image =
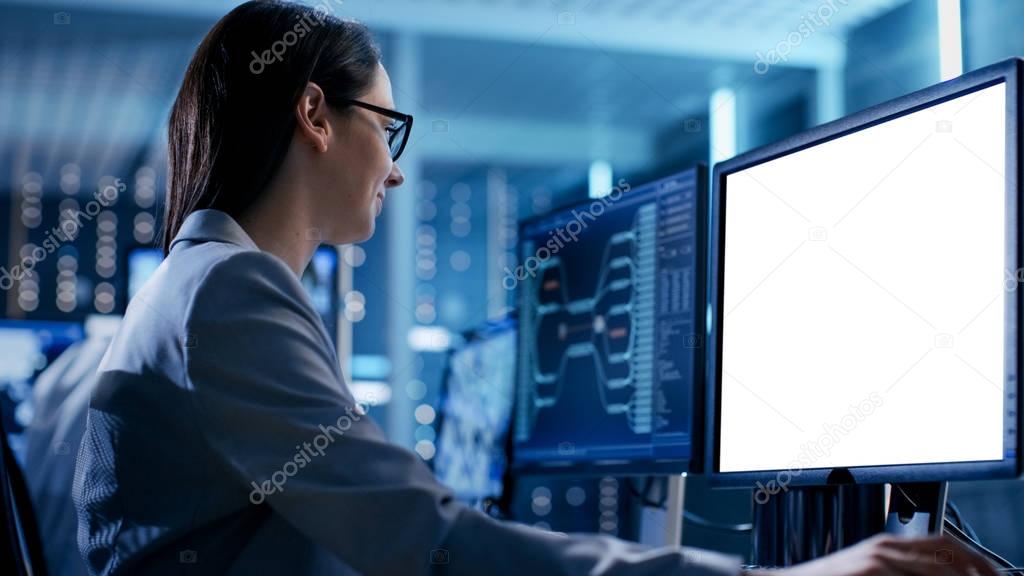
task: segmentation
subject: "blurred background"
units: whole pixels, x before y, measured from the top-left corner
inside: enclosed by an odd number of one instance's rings
[[[372,413],[391,437],[430,461],[435,455],[437,405],[449,349],[459,345],[463,333],[507,314],[516,302],[501,280],[514,264],[518,221],[606,191],[621,179],[636,185],[703,163],[708,164],[1005,58],[1024,54],[1024,35],[1018,34],[1024,3],[1013,0],[358,0],[312,0],[334,15],[359,19],[374,30],[392,79],[398,109],[415,115],[415,127],[401,162],[407,183],[389,196],[375,237],[364,244],[326,250],[304,279],[336,339],[345,372],[358,396],[373,401]],[[134,288],[128,274],[142,275],[160,259],[151,249],[160,236],[165,183],[167,118],[186,65],[207,29],[238,2],[227,0],[38,0],[0,3],[0,260],[5,272],[46,242],[64,210],[84,210],[96,192],[114,186],[119,196],[18,282],[0,281],[0,401],[3,423],[16,449],[36,410],[31,400],[36,376],[89,330],[109,330],[97,316],[117,319]],[[581,500],[579,489],[626,495],[629,486],[615,479],[524,479],[521,520],[556,529],[619,532],[629,523],[603,524],[596,498]],[[1024,562],[1003,521],[1008,513],[1024,518],[1024,504],[1017,482],[953,485],[954,496],[981,536],[1013,561]],[[689,487],[688,507],[727,523],[749,522],[750,491],[711,492],[696,478]],[[741,553],[750,545],[741,532],[688,526],[686,542]]]

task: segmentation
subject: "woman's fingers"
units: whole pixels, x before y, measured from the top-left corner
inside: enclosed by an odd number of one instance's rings
[[[877,541],[881,549],[898,554],[886,556],[902,566],[913,560],[918,565],[927,567],[928,574],[949,573],[959,575],[998,576],[998,572],[985,558],[948,536],[908,539],[883,536]]]

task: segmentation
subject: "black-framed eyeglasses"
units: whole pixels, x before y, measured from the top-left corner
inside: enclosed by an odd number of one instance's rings
[[[394,120],[391,125],[385,128],[391,153],[392,160],[397,161],[403,152],[409,139],[413,122],[413,116],[393,110],[377,106],[357,100],[350,99],[345,101],[346,103],[360,107],[385,116]]]

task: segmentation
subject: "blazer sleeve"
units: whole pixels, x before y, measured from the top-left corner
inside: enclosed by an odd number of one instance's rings
[[[739,559],[697,550],[653,549],[603,536],[565,536],[515,524],[498,522],[457,502],[414,453],[388,442],[380,430],[354,401],[297,278],[278,258],[262,252],[250,251],[232,254],[213,266],[201,282],[184,320],[185,376],[200,427],[213,451],[235,470],[240,505],[269,506],[298,529],[358,571],[370,575],[510,575],[585,574],[593,576],[634,575],[718,576],[739,574]]]

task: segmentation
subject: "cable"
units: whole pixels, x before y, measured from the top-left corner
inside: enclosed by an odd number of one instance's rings
[[[963,541],[964,544],[976,548],[994,561],[1004,566],[1005,571],[1024,574],[1024,570],[1013,566],[1013,564],[1000,556],[986,547],[981,543],[981,539],[977,533],[966,519],[961,511],[954,501],[948,499],[947,504],[947,511],[952,513],[956,521],[955,525],[949,525],[948,517],[943,524],[954,536]]]
[[[1024,575],[1024,568],[1016,567],[1004,558],[971,538],[951,522],[946,520],[943,525],[949,535],[962,544],[976,550],[997,564],[1001,566],[1000,572]]]
[[[952,501],[948,501],[946,505],[946,511],[945,509],[946,519],[952,517],[954,522],[956,526],[966,531],[962,517],[958,508],[953,505]],[[970,535],[969,531],[967,535]]]
[[[651,500],[649,496],[650,492],[653,487],[654,477],[646,477],[642,491],[638,491],[634,485],[632,478],[627,478],[626,484],[630,494],[639,500],[645,506],[661,509],[666,509],[667,495],[663,495],[660,501]]]
[[[951,501],[947,501],[947,507],[956,519],[955,523],[948,518],[944,518],[944,527],[951,536],[965,545],[975,549],[1002,567],[999,571],[1003,573],[1024,576],[1024,568],[1015,566],[1004,558],[980,543],[980,539],[975,531],[964,519],[958,507]],[[715,530],[733,533],[747,533],[753,530],[753,524],[724,524],[712,521],[689,511],[684,511],[684,520],[692,524]],[[654,481],[653,477],[646,477],[642,491],[636,489],[631,478],[627,478],[627,487],[630,493],[644,505],[662,510],[666,509],[666,496],[659,501],[654,501],[649,496]],[[916,508],[916,504],[908,494],[901,489],[902,493]]]
[[[961,529],[957,524],[958,523],[963,524],[963,520],[958,507],[949,500],[946,504],[948,509],[952,510],[957,519],[957,523],[954,522],[948,518],[943,518],[943,526],[950,535],[965,545],[974,548],[993,561],[1005,568],[1007,572],[1024,574],[1024,569],[1016,567],[1011,563],[980,543],[978,538],[973,538]],[[919,509],[918,505],[902,487],[898,485],[893,485],[910,503],[915,509]]]
[[[952,512],[956,519],[957,525],[973,540],[980,543],[981,539],[970,524],[965,518],[957,505],[951,500],[947,500],[947,508]]]
[[[951,536],[965,545],[975,549],[1005,569],[1000,571],[1014,574],[1020,574],[1024,575],[1024,568],[1016,567],[1007,560],[970,537],[947,518],[944,522],[944,527]]]
[[[740,524],[734,524],[722,523],[710,520],[690,511],[684,511],[684,520],[695,525],[714,530],[732,533],[745,533],[752,532],[754,526],[750,523]],[[650,498],[650,492],[654,485],[654,477],[646,477],[642,490],[637,490],[633,483],[632,478],[627,478],[627,487],[630,493],[644,505],[650,507],[663,510],[667,508],[667,497],[662,490],[662,497],[659,502]]]
[[[696,525],[715,530],[734,533],[747,533],[753,531],[753,523],[737,524],[724,524],[715,522],[704,518],[694,513],[688,511],[684,511],[684,520]]]

